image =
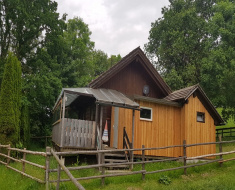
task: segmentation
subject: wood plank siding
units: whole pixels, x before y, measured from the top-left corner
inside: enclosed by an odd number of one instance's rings
[[[148,85],[150,90],[149,95],[149,97],[158,98],[163,98],[164,94],[157,88],[156,89],[156,85],[146,70],[141,64],[137,64],[136,61],[134,61],[128,65],[120,72],[113,76],[112,75],[112,80],[109,80],[100,86],[98,87],[100,88],[113,89],[123,93],[127,95],[131,95],[135,94],[143,96],[143,89],[144,85]]]
[[[140,104],[140,106],[152,108],[153,117],[152,121],[145,121],[140,119],[140,112],[136,110],[135,119],[135,139],[134,148],[141,148],[143,144],[146,147],[160,147],[173,145],[177,145],[181,144],[181,131],[180,124],[181,126],[180,108],[171,106],[164,105],[160,105],[155,103],[143,101],[139,101],[135,101]],[[125,109],[120,107],[119,112],[118,140],[118,148],[122,148],[123,144],[123,128],[125,125],[128,136],[131,140],[132,136],[132,110]],[[153,150],[149,151],[146,151],[146,155],[155,156],[162,156],[177,157],[182,155],[182,150],[178,148],[162,150],[155,151]],[[113,139],[113,127],[111,127],[111,143]],[[113,116],[110,124],[113,126]],[[141,152],[135,152],[135,154],[141,154]],[[112,116],[114,113],[114,108],[112,111]]]
[[[187,144],[209,142],[215,142],[215,128],[214,121],[197,96],[195,97],[192,96],[188,98],[188,103],[181,107],[175,107],[167,105],[161,105],[156,103],[144,101],[140,101],[136,100],[136,102],[140,104],[140,106],[152,108],[152,115],[153,113],[152,121],[145,121],[140,119],[140,112],[136,110],[135,119],[135,127],[134,148],[141,148],[143,144],[146,147],[161,147],[175,145],[181,145],[184,139],[186,140]],[[117,148],[121,149],[123,145],[123,128],[125,125],[128,136],[131,140],[132,136],[132,110],[121,108],[119,110],[118,142],[118,146]],[[191,147],[187,149],[187,155],[188,157],[201,155],[215,153],[215,145],[205,145],[203,146]],[[146,151],[146,155],[153,156],[158,156],[175,157],[182,156],[182,148],[174,148],[170,149],[154,151]],[[197,112],[205,112],[205,123],[197,122]],[[114,109],[112,109],[111,130],[111,137],[110,141],[113,142],[113,130],[114,118],[113,120]],[[141,154],[141,152],[135,152],[135,154]]]
[[[197,96],[196,96],[191,95],[188,99],[188,103],[183,106],[182,111],[182,137],[184,137],[188,145],[189,144],[199,143],[210,142],[214,142],[216,141],[214,120],[213,119]],[[216,145],[202,145],[204,146],[199,146],[187,148],[187,155],[188,157],[192,157],[205,154],[210,154],[215,153],[216,149]],[[197,112],[201,112],[205,113],[205,122],[197,122]]]

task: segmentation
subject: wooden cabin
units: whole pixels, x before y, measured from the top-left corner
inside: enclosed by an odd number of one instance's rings
[[[54,109],[56,118],[53,127],[53,142],[60,148],[86,148],[93,149],[100,146],[101,138],[106,122],[108,126],[108,133],[109,141],[105,144],[112,148],[123,149],[123,136],[127,134],[134,148],[148,147],[160,147],[174,145],[181,145],[185,139],[187,144],[209,142],[215,142],[215,125],[223,125],[223,120],[202,89],[199,84],[172,92],[170,88],[164,81],[145,55],[142,50],[138,47],[131,52],[120,61],[89,84],[89,88],[63,89],[57,101]],[[146,155],[153,156],[178,157],[183,155],[182,148],[173,148],[164,150],[146,151]],[[187,149],[187,157],[213,153],[215,152],[215,145],[206,145],[202,146],[192,147]],[[136,156],[142,152],[135,152]],[[81,126],[71,128],[71,126]]]

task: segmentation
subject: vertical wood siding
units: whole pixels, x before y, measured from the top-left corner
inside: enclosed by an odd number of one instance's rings
[[[173,145],[182,145],[184,138],[187,142],[187,144],[209,142],[215,142],[215,127],[213,118],[210,115],[198,98],[191,96],[187,104],[185,104],[182,108],[174,107],[166,105],[161,105],[154,103],[143,101],[137,101],[140,105],[140,106],[153,108],[152,109],[153,118],[152,121],[148,121],[140,120],[140,112],[136,110],[135,119],[135,127],[134,148],[141,148],[143,144],[146,147],[161,147]],[[118,142],[118,148],[121,149],[123,145],[123,128],[125,125],[128,136],[131,140],[132,136],[132,110],[121,108],[119,110]],[[215,145],[204,145],[195,147],[187,148],[187,157],[194,156],[205,154],[215,153]],[[173,148],[169,149],[154,151],[146,151],[146,155],[154,156],[158,156],[177,157],[183,155],[182,148]],[[197,112],[205,112],[205,123],[201,123],[196,121]],[[113,127],[114,121],[113,116],[114,112],[114,108],[112,109],[111,126],[111,146],[113,141]],[[135,154],[141,154],[141,152],[135,152]]]
[[[162,93],[156,85],[156,84],[150,76],[142,65],[137,63],[134,61],[126,67],[120,72],[112,77],[112,80],[109,80],[105,83],[100,86],[100,88],[102,88],[113,89],[128,95],[131,95],[135,94],[143,96],[143,89],[144,85],[149,85],[149,89],[150,89],[149,93],[149,97],[158,98],[163,98],[164,96]]]
[[[216,141],[214,120],[203,105],[197,96],[195,97],[193,97],[193,94],[188,100],[188,104],[185,104],[183,108],[182,109],[182,118],[184,117],[185,118],[182,123],[182,128],[184,128],[183,139],[184,137],[188,145],[189,144],[199,143],[210,142],[214,142]],[[216,145],[204,145],[202,146],[198,146],[187,148],[187,155],[188,157],[201,155],[206,154],[210,154],[215,153],[216,149]],[[199,122],[197,122],[197,112],[201,112],[205,113],[205,123]]]
[[[160,147],[181,144],[181,126],[180,128],[181,121],[180,112],[180,108],[153,103],[141,101],[137,101],[140,105],[140,106],[153,108],[152,109],[153,118],[152,121],[148,121],[140,120],[140,112],[136,110],[135,119],[135,137],[134,148],[141,148],[143,144],[146,147]],[[123,127],[125,126],[128,135],[131,140],[132,136],[132,110],[125,109],[121,107],[119,113],[118,144],[118,148],[122,148]],[[181,156],[182,152],[181,152],[180,148],[161,150],[156,151],[152,150],[150,151],[146,151],[146,155],[157,156],[163,156],[176,157]],[[113,132],[111,129],[111,142],[113,137],[112,136]],[[135,152],[135,154],[141,154],[141,152]],[[113,127],[113,117],[111,122]]]

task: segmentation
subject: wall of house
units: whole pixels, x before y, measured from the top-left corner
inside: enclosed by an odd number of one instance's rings
[[[182,140],[181,133],[182,135],[180,124],[181,126],[181,108],[170,106],[165,105],[161,105],[154,103],[142,101],[137,101],[140,105],[140,106],[152,108],[152,112],[153,116],[152,121],[145,121],[140,119],[140,112],[135,110],[135,129],[134,148],[141,148],[143,144],[146,147],[161,147],[173,145],[178,145],[182,144]],[[131,142],[132,136],[132,110],[121,108],[119,109],[118,144],[118,148],[122,149],[123,145],[123,127],[125,126],[129,137]],[[170,149],[161,150],[153,151],[153,150],[144,152],[147,155],[154,156],[158,156],[177,157],[182,155],[182,148],[172,148]],[[111,130],[111,143],[113,140],[113,130],[114,116],[113,118],[114,113],[114,109],[112,109]],[[141,154],[141,152],[135,152],[135,154]]]
[[[215,142],[215,127],[213,119],[196,95],[194,98],[193,95],[188,99],[188,103],[181,108],[165,105],[161,105],[154,103],[142,101],[137,101],[140,105],[140,106],[152,108],[153,117],[152,121],[145,121],[140,119],[140,111],[135,111],[135,129],[134,148],[141,148],[143,144],[146,147],[161,147],[173,145],[182,145],[184,138],[187,144],[201,143],[206,142]],[[119,108],[118,144],[118,148],[122,150],[123,144],[123,127],[125,126],[129,137],[131,142],[132,136],[132,110],[121,108]],[[216,145],[204,145],[200,146],[187,148],[187,156],[189,157],[206,154],[210,154],[215,153],[216,149]],[[158,156],[177,157],[183,155],[182,148],[174,148],[170,149],[154,151],[146,151],[146,155],[154,156]],[[197,122],[196,118],[197,116],[197,112],[205,112],[205,123]],[[114,109],[112,109],[110,145],[112,146],[113,138]],[[135,154],[141,154],[141,152],[135,152]]]
[[[203,105],[197,96],[192,96],[188,98],[188,103],[183,106],[182,111],[181,119],[182,125],[182,129],[181,136],[185,139],[187,144],[201,143],[208,142],[214,142],[216,141],[214,120]],[[201,146],[198,146],[187,148],[187,156],[190,157],[206,154],[210,154],[215,153],[216,149],[216,145],[205,145]],[[201,112],[205,113],[205,123],[199,122],[197,122],[197,112]]]
[[[149,97],[158,98],[163,98],[164,96],[156,85],[156,84],[153,80],[149,75],[145,69],[140,63],[136,63],[134,60],[132,63],[127,66],[115,75],[114,76],[113,75],[111,80],[109,80],[100,86],[99,88],[102,88],[113,89],[123,93],[127,95],[131,95],[135,94],[143,96],[143,89],[144,85],[148,85],[150,90],[149,95]]]

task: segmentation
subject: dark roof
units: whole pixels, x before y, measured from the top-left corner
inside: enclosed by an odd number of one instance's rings
[[[141,49],[142,48],[138,47],[132,51],[127,55],[124,57],[117,63],[105,72],[95,79],[89,84],[89,87],[94,88],[100,88],[102,84],[103,84],[107,81],[113,76],[119,72],[124,68],[135,60],[141,60],[139,59],[143,60],[138,62],[146,69],[146,70],[155,83],[163,93],[166,96],[172,92],[170,88],[165,82],[154,67]]]
[[[170,101],[185,100],[187,100],[190,95],[199,87],[198,83],[197,85],[192,86],[181,89],[173,92],[163,99]]]
[[[223,125],[224,123],[224,122],[220,115],[209,99],[206,95],[202,88],[201,88],[199,84],[196,84],[196,85],[184,88],[173,92],[163,99],[170,101],[172,101],[181,102],[179,101],[185,102],[194,92],[196,96],[197,95],[200,100],[210,114],[214,120],[215,121],[215,125]]]
[[[64,94],[65,92],[66,97],[66,101],[65,105],[68,106],[75,100],[80,96],[88,96],[93,97],[95,98],[97,103],[106,105],[110,105],[119,107],[123,107],[131,109],[137,109],[139,108],[139,104],[133,101],[120,92],[116,91],[117,90],[106,89],[102,89],[82,88],[63,88],[55,104],[54,108],[55,108],[58,102]]]
[[[137,95],[128,96],[131,98],[129,99],[135,100],[139,100],[144,101],[151,102],[159,104],[171,106],[178,107],[182,107],[182,104],[177,102],[165,100],[166,99],[160,99],[149,97]]]

